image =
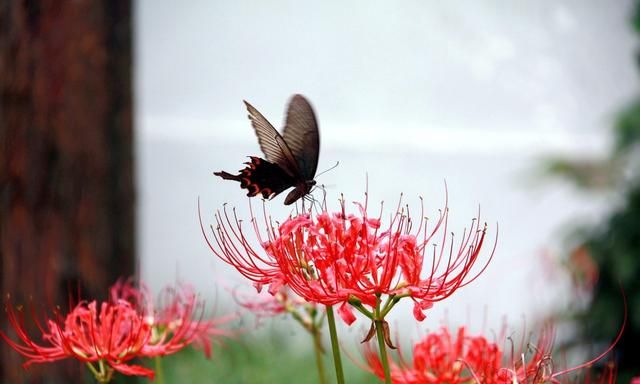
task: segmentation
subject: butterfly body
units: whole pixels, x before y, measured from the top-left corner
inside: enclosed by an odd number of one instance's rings
[[[294,95],[289,103],[285,125],[282,135],[248,102],[244,102],[260,146],[265,155],[266,159],[254,156],[250,157],[251,161],[244,164],[248,166],[240,170],[237,176],[224,171],[213,173],[224,179],[240,182],[240,187],[248,190],[247,196],[255,196],[260,194],[265,198],[272,198],[290,187],[295,187],[285,198],[285,205],[289,205],[308,194],[316,183],[314,179],[317,167],[319,152],[319,139],[318,128],[314,112],[307,100],[302,95]]]

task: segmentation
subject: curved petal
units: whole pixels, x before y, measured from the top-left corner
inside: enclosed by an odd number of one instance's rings
[[[353,313],[351,306],[346,303],[342,303],[339,307],[338,310],[338,314],[347,325],[351,325],[356,319],[355,315]]]
[[[144,367],[137,365],[130,365],[119,363],[110,362],[110,366],[114,368],[117,371],[125,375],[134,376],[143,376],[147,377],[152,380],[154,379],[155,373],[154,371]]]

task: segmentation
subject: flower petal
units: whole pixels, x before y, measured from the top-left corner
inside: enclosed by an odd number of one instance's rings
[[[352,309],[347,303],[343,303],[338,309],[338,313],[342,319],[347,325],[351,325],[356,319],[355,315],[353,313]]]
[[[422,311],[420,304],[418,302],[414,302],[413,314],[416,320],[419,321],[423,321],[426,317],[426,316]]]
[[[152,380],[154,379],[155,373],[154,371],[144,367],[138,365],[134,365],[120,364],[111,362],[110,365],[112,367],[117,371],[125,375],[134,376],[145,376]]]

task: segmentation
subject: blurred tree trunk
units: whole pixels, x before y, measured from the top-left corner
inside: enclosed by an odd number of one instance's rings
[[[70,290],[74,296],[78,290],[83,298],[104,298],[109,285],[119,277],[132,275],[134,271],[134,237],[131,78],[131,4],[128,0],[78,1],[35,0],[31,1],[0,1],[0,289],[4,299],[10,293],[12,303],[32,306],[41,314],[57,305],[66,309]],[[75,362],[31,366],[25,374],[21,366],[25,359],[0,340],[0,382],[13,383],[67,383],[80,381],[85,369],[82,364]],[[3,310],[0,314],[0,326],[11,335]]]

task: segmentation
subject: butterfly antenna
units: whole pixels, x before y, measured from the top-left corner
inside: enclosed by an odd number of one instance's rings
[[[316,178],[320,176],[325,173],[334,169],[338,166],[339,166],[339,161],[337,161],[335,165],[321,172],[315,176]]]

